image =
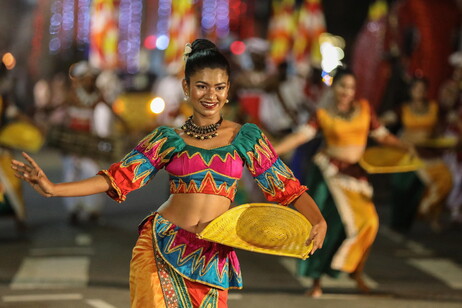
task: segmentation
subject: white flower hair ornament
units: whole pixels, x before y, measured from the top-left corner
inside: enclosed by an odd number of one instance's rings
[[[185,45],[184,54],[184,61],[186,62],[189,56],[192,51],[192,47],[190,43],[188,43]]]

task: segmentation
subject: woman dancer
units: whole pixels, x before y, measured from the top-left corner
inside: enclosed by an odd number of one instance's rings
[[[372,188],[367,179],[367,173],[357,164],[366,147],[368,136],[372,137],[379,143],[408,150],[408,146],[402,143],[381,126],[367,101],[355,99],[356,79],[352,72],[346,69],[340,68],[335,75],[332,86],[333,95],[331,100],[319,108],[306,125],[284,139],[275,148],[277,153],[282,154],[292,150],[313,138],[318,130],[322,131],[325,141],[324,147],[314,156],[307,182],[310,188],[310,194],[318,205],[329,226],[322,252],[305,261],[299,262],[298,274],[314,278],[312,289],[306,293],[316,298],[322,295],[321,276],[327,274],[336,278],[341,271],[349,273],[351,278],[355,279],[360,292],[370,291],[362,277],[363,269],[370,249],[375,239],[378,228],[378,217],[372,199]]]
[[[399,134],[401,139],[415,145],[420,158],[424,161],[425,167],[415,172],[394,174],[392,180],[393,200],[391,210],[391,227],[397,231],[405,233],[410,230],[416,214],[428,220],[432,229],[440,232],[440,214],[444,203],[452,187],[452,175],[447,165],[442,158],[444,149],[425,145],[426,142],[437,135],[439,108],[437,103],[428,99],[427,93],[428,83],[425,78],[415,77],[409,85],[409,100],[404,103],[395,118],[400,122],[402,128]]]
[[[292,203],[314,226],[307,242],[314,242],[313,252],[322,247],[327,226],[314,201],[306,194],[306,190],[277,156],[268,140],[258,127],[252,124],[241,125],[222,119],[220,112],[227,101],[230,71],[228,61],[209,40],[198,39],[185,48],[186,63],[184,79],[182,83],[185,96],[193,108],[193,114],[181,128],[175,129],[161,126],[148,135],[121,161],[91,178],[82,181],[57,184],[51,183],[37,164],[25,153],[27,164],[13,160],[13,167],[19,177],[27,181],[43,196],[78,196],[105,192],[117,201],[122,202],[130,191],[141,187],[149,182],[160,168],[165,168],[170,175],[170,198],[153,214],[144,219],[139,229],[140,234],[133,252],[130,269],[131,307],[227,307],[227,289],[232,288],[243,288],[239,264],[234,251],[229,247],[199,239],[195,237],[208,223],[229,209],[245,164],[269,200],[285,205]]]

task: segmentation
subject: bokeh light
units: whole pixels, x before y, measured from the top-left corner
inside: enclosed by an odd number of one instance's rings
[[[325,84],[329,86],[332,84],[332,76],[329,74],[334,71],[338,66],[343,66],[341,61],[344,57],[344,53],[343,49],[345,46],[345,41],[342,37],[333,35],[329,33],[324,33],[319,36],[320,50],[322,59],[321,61],[322,75],[322,79]]]
[[[165,101],[160,97],[156,97],[151,101],[150,106],[150,108],[151,112],[155,114],[159,114],[163,112],[165,108]]]
[[[236,55],[240,55],[244,53],[246,49],[246,46],[244,42],[240,41],[233,41],[235,42],[231,43],[230,48],[231,52]]]
[[[156,48],[156,41],[157,39],[155,35],[149,35],[145,38],[144,43],[144,47],[149,50],[152,50]]]
[[[116,99],[112,105],[112,108],[115,113],[120,115],[126,111],[126,107],[124,101],[121,99]]]
[[[8,70],[10,70],[14,68],[16,64],[16,60],[12,53],[8,52],[4,54],[2,58],[2,61]]]
[[[166,35],[161,35],[157,38],[156,43],[157,49],[162,50],[168,49],[167,48],[169,44],[169,37]]]

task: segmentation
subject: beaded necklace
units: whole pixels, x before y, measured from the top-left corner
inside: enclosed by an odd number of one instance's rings
[[[192,120],[192,116],[190,116],[186,121],[181,128],[187,135],[195,138],[199,140],[211,139],[212,138],[217,136],[218,135],[217,131],[223,120],[223,117],[220,117],[220,120],[216,123],[204,126],[199,126],[195,124]]]

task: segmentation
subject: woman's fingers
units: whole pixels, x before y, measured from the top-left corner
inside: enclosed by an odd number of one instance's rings
[[[317,250],[322,248],[322,241],[319,239],[315,239],[314,241],[313,248],[310,253],[312,256],[316,250],[317,252]]]
[[[310,250],[310,255],[313,255],[317,250],[322,248],[323,243],[326,231],[326,227],[325,224],[320,224],[314,225],[312,229],[309,237],[307,241],[306,240],[306,245],[308,245],[313,244],[311,252]]]
[[[42,170],[41,169],[35,161],[35,160],[30,157],[27,153],[23,152],[22,153],[23,157],[29,162],[32,167],[38,170]]]
[[[24,164],[20,162],[16,161],[12,161],[12,169],[15,170],[15,174],[22,176],[26,173],[28,172]]]
[[[15,170],[15,175],[16,177],[29,183],[31,183],[31,179],[29,175],[25,172],[21,172],[17,170]]]
[[[32,172],[32,168],[26,165],[22,164],[23,165],[13,165],[12,168],[17,171],[23,173],[28,173]]]
[[[15,171],[23,175],[28,175],[32,174],[34,170],[29,166],[17,161],[15,162],[17,163],[13,163],[11,166]]]
[[[310,252],[310,255],[312,255],[318,248],[317,234],[318,235],[313,229],[308,239],[306,242],[306,245],[309,246],[311,244],[313,244],[312,249]]]
[[[317,250],[322,248],[322,243],[316,238],[314,238],[313,241],[313,245],[311,250],[309,254],[312,255],[317,251]]]
[[[308,239],[307,240],[306,244],[309,245],[313,240],[316,236],[317,235],[316,231],[315,233],[313,229],[310,234]]]
[[[11,162],[11,166],[14,171],[15,169],[15,176],[30,183],[30,182],[37,181],[38,178],[41,170],[35,162],[30,156],[23,152],[24,153],[22,153],[24,157],[30,164],[31,165],[21,162],[22,161],[12,160]]]

